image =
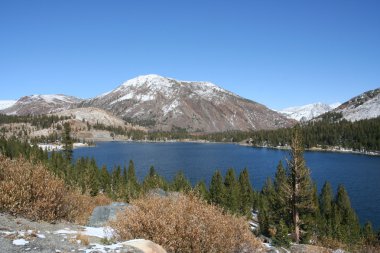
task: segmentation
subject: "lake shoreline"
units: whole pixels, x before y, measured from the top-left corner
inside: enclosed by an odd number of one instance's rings
[[[219,142],[204,140],[180,139],[182,140],[134,140],[123,138],[113,138],[94,138],[89,140],[96,142],[117,142],[140,143],[188,143],[211,144],[232,144],[249,147],[262,148],[281,150],[290,150],[290,146],[258,146],[241,142]],[[316,152],[329,152],[334,153],[355,154],[371,156],[380,156],[380,151],[357,151],[349,149],[337,148],[331,148],[325,149],[317,147],[310,148],[305,148],[305,151]]]

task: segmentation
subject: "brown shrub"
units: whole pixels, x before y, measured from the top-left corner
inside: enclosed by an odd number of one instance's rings
[[[117,220],[111,224],[121,238],[127,240],[137,238],[142,238],[150,240],[161,245],[169,252],[243,252],[244,248],[248,252],[255,252],[261,251],[261,244],[253,235],[249,230],[247,222],[244,218],[239,218],[228,214],[224,214],[220,208],[210,205],[194,196],[190,196],[178,195],[178,196],[165,198],[154,196],[148,196],[132,201],[133,208],[126,209],[126,212],[120,213]]]
[[[0,156],[0,211],[5,211],[15,215],[21,215],[27,218],[36,220],[55,221],[63,219],[73,221],[80,221],[85,222],[95,206],[99,203],[109,203],[108,198],[101,196],[94,198],[80,194],[66,187],[64,181],[56,177],[42,164],[34,164],[23,158],[12,160]]]

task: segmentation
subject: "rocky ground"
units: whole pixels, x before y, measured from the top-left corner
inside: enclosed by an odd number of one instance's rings
[[[112,243],[112,229],[101,227],[85,227],[69,223],[60,223],[52,224],[44,222],[37,222],[18,217],[14,217],[7,214],[0,213],[0,253],[15,253],[28,252],[35,253],[84,252],[88,253],[107,252],[128,252],[132,253],[165,252],[161,247],[149,241],[143,240],[135,240],[118,243]]]

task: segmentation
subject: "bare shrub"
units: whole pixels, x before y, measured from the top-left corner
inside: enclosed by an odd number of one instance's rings
[[[111,203],[109,199],[103,196],[93,198],[89,196],[82,195],[66,187],[64,181],[56,177],[42,164],[34,164],[23,158],[12,160],[0,156],[0,211],[5,211],[15,215],[21,215],[27,218],[36,220],[55,221],[63,219],[73,221],[79,221],[84,224],[95,206],[99,204],[106,204]]]
[[[161,245],[169,252],[261,252],[261,244],[248,229],[247,221],[243,218],[236,217],[228,214],[224,214],[220,208],[210,205],[194,196],[177,195],[179,196],[165,198],[156,196],[148,196],[132,201],[133,208],[128,209],[124,212],[119,214],[117,220],[111,224],[121,238],[127,240],[137,238],[142,238],[151,240]]]

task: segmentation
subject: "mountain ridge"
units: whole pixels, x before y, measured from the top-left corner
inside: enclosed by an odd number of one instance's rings
[[[258,103],[241,97],[210,82],[182,81],[157,75],[146,75],[137,77],[124,82],[113,90],[102,94],[94,98],[82,102],[77,106],[82,107],[98,107],[110,111],[114,114],[127,120],[136,123],[148,123],[151,129],[161,131],[171,131],[177,129],[185,129],[191,132],[218,132],[232,130],[243,130],[274,129],[293,125],[294,122]]]

